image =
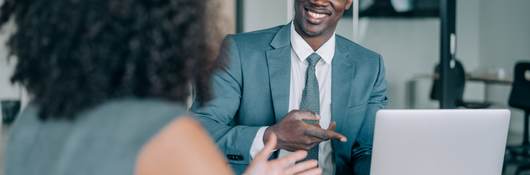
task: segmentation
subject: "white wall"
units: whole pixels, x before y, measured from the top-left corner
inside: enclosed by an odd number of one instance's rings
[[[244,2],[243,31],[248,32],[272,27],[285,24],[288,22],[287,13],[287,4],[286,0],[245,0]]]
[[[8,60],[7,58],[8,52],[7,48],[5,44],[8,38],[8,36],[12,31],[13,30],[12,26],[7,26],[1,30],[0,31],[0,99],[13,98],[18,98],[19,96],[19,89],[9,83],[9,80],[13,70],[13,66],[16,60],[15,58]]]
[[[492,0],[483,0],[484,2],[480,4],[480,36],[481,40],[480,45],[480,52],[481,62],[480,67],[487,72],[491,72],[497,69],[503,69],[509,76],[513,75],[513,68],[516,62],[524,60],[530,63],[530,18],[530,12],[527,7],[530,7],[530,1],[526,0],[506,0],[502,1]],[[510,88],[505,86],[496,86],[491,89],[492,99],[496,100],[500,103],[506,104]]]
[[[511,72],[516,61],[521,60],[530,61],[530,18],[530,9],[530,0],[481,0],[483,1],[480,5],[480,38],[481,36],[480,50],[481,62],[480,67],[485,69],[498,68],[503,68],[509,70]]]
[[[513,76],[513,68],[516,62],[523,60],[530,62],[530,19],[529,0],[481,0],[480,7],[479,34],[480,38],[479,51],[480,63],[479,67],[486,72],[490,72],[499,69],[504,70],[509,76]],[[522,111],[516,109],[512,109],[511,128],[509,141],[512,143],[520,143],[522,138],[523,124],[523,115]],[[509,86],[501,86],[497,85],[491,87],[488,93],[493,101],[497,103],[502,107],[507,107],[507,103],[511,87]]]

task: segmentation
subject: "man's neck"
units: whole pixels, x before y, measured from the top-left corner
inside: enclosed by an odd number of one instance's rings
[[[298,27],[295,27],[295,31],[304,39],[313,50],[314,51],[316,51],[333,36],[334,33],[332,32],[325,32],[318,36],[308,36],[303,32],[298,29]]]

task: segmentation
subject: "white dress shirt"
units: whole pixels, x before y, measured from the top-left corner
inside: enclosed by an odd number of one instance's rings
[[[293,24],[291,24],[291,67],[290,84],[289,107],[289,111],[299,109],[302,96],[302,92],[305,86],[307,63],[306,58],[313,53],[317,53],[322,59],[316,64],[316,76],[319,84],[320,106],[320,119],[319,123],[322,128],[327,129],[331,121],[331,77],[332,61],[335,51],[335,34],[316,51],[314,51],[306,41],[296,32]],[[334,174],[334,166],[331,142],[329,141],[319,143],[319,165],[323,170],[323,174],[328,175]],[[258,130],[251,146],[250,155],[253,157],[264,148],[263,137],[264,133],[267,127],[263,127]],[[285,150],[280,150],[279,156],[281,157],[292,153]]]

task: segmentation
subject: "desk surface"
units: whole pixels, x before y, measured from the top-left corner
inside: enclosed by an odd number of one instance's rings
[[[466,78],[467,80],[472,81],[478,81],[483,82],[487,84],[495,84],[506,85],[510,85],[513,83],[513,79],[508,77],[501,78],[496,76],[478,75],[476,75],[468,74]]]

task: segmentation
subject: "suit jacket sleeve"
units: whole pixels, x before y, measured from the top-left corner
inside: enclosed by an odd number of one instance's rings
[[[242,78],[241,65],[238,47],[232,36],[227,36],[224,40],[220,51],[218,59],[226,59],[227,63],[226,67],[214,73],[211,82],[214,98],[202,106],[195,100],[190,110],[195,114],[195,118],[201,122],[203,126],[209,133],[216,142],[219,147],[225,154],[229,161],[233,163],[248,164],[250,158],[249,151],[253,140],[260,126],[247,126],[234,124],[234,118],[239,108],[241,95],[242,83]]]
[[[361,129],[353,146],[352,150],[353,174],[358,175],[369,175],[370,170],[373,136],[375,121],[375,116],[377,111],[382,108],[386,105],[388,101],[387,92],[387,87],[385,77],[385,72],[383,60],[380,56],[378,59],[378,75],[369,98],[367,108],[365,119],[362,125]]]

